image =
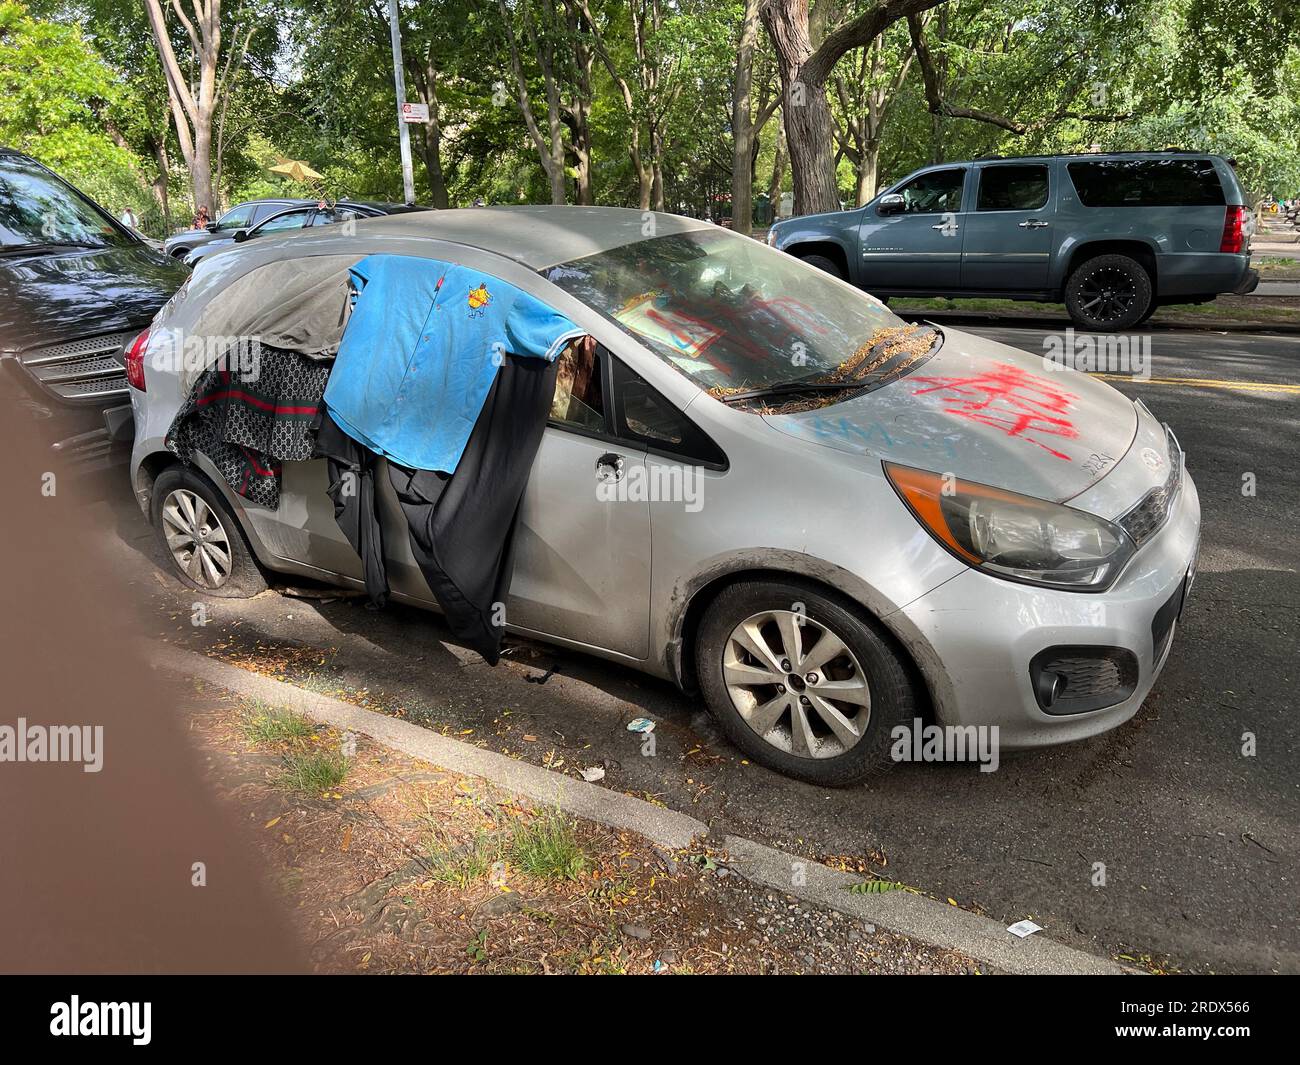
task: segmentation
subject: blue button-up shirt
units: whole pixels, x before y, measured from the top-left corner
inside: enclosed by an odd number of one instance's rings
[[[355,301],[323,399],[340,429],[372,450],[414,469],[454,472],[505,354],[554,359],[571,339],[584,333],[569,319],[532,296],[495,277],[454,264],[426,258],[382,254],[365,257],[352,268]]]

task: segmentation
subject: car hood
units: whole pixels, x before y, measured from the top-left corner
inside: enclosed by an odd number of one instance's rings
[[[1137,408],[1115,389],[1078,371],[1053,367],[1038,356],[966,334],[946,330],[941,350],[908,374],[864,395],[799,413],[763,416],[769,425],[785,434],[844,452],[925,469],[1042,498],[1065,501],[1085,490],[1124,456],[1137,430]]]
[[[17,351],[99,334],[142,328],[188,276],[187,268],[144,245],[98,249],[78,249],[25,256],[0,256],[0,350]]]

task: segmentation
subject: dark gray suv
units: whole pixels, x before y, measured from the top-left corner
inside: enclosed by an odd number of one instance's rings
[[[1173,152],[984,159],[925,167],[896,183],[860,209],[786,219],[772,227],[767,242],[879,296],[995,297],[1064,303],[1075,324],[1091,330],[1119,330],[1138,325],[1162,304],[1208,302],[1222,292],[1249,293],[1259,282],[1249,264],[1251,215],[1231,164],[1219,156]]]

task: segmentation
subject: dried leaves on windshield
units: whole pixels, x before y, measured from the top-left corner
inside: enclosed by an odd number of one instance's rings
[[[827,380],[836,382],[861,379],[887,368],[891,376],[899,374],[930,352],[935,338],[935,331],[927,326],[910,325],[876,329],[869,339],[827,376]]]

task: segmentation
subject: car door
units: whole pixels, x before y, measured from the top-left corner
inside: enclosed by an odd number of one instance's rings
[[[860,286],[869,291],[906,290],[944,292],[958,288],[966,217],[963,208],[967,167],[947,167],[923,172],[865,206],[860,231]],[[902,196],[901,207],[892,196]]]
[[[1052,167],[1046,162],[997,162],[975,166],[974,210],[967,212],[961,270],[961,288],[978,291],[1031,291],[1047,289],[1054,234],[1052,225],[1055,193],[1051,180]]]
[[[595,349],[595,367],[585,387],[573,391],[565,403],[562,383],[522,501],[514,543],[515,565],[506,612],[507,624],[515,629],[600,648],[642,660],[648,653],[650,570],[650,505],[644,493],[626,490],[628,486],[646,482],[647,443],[620,429],[617,390],[627,386],[606,349]]]

